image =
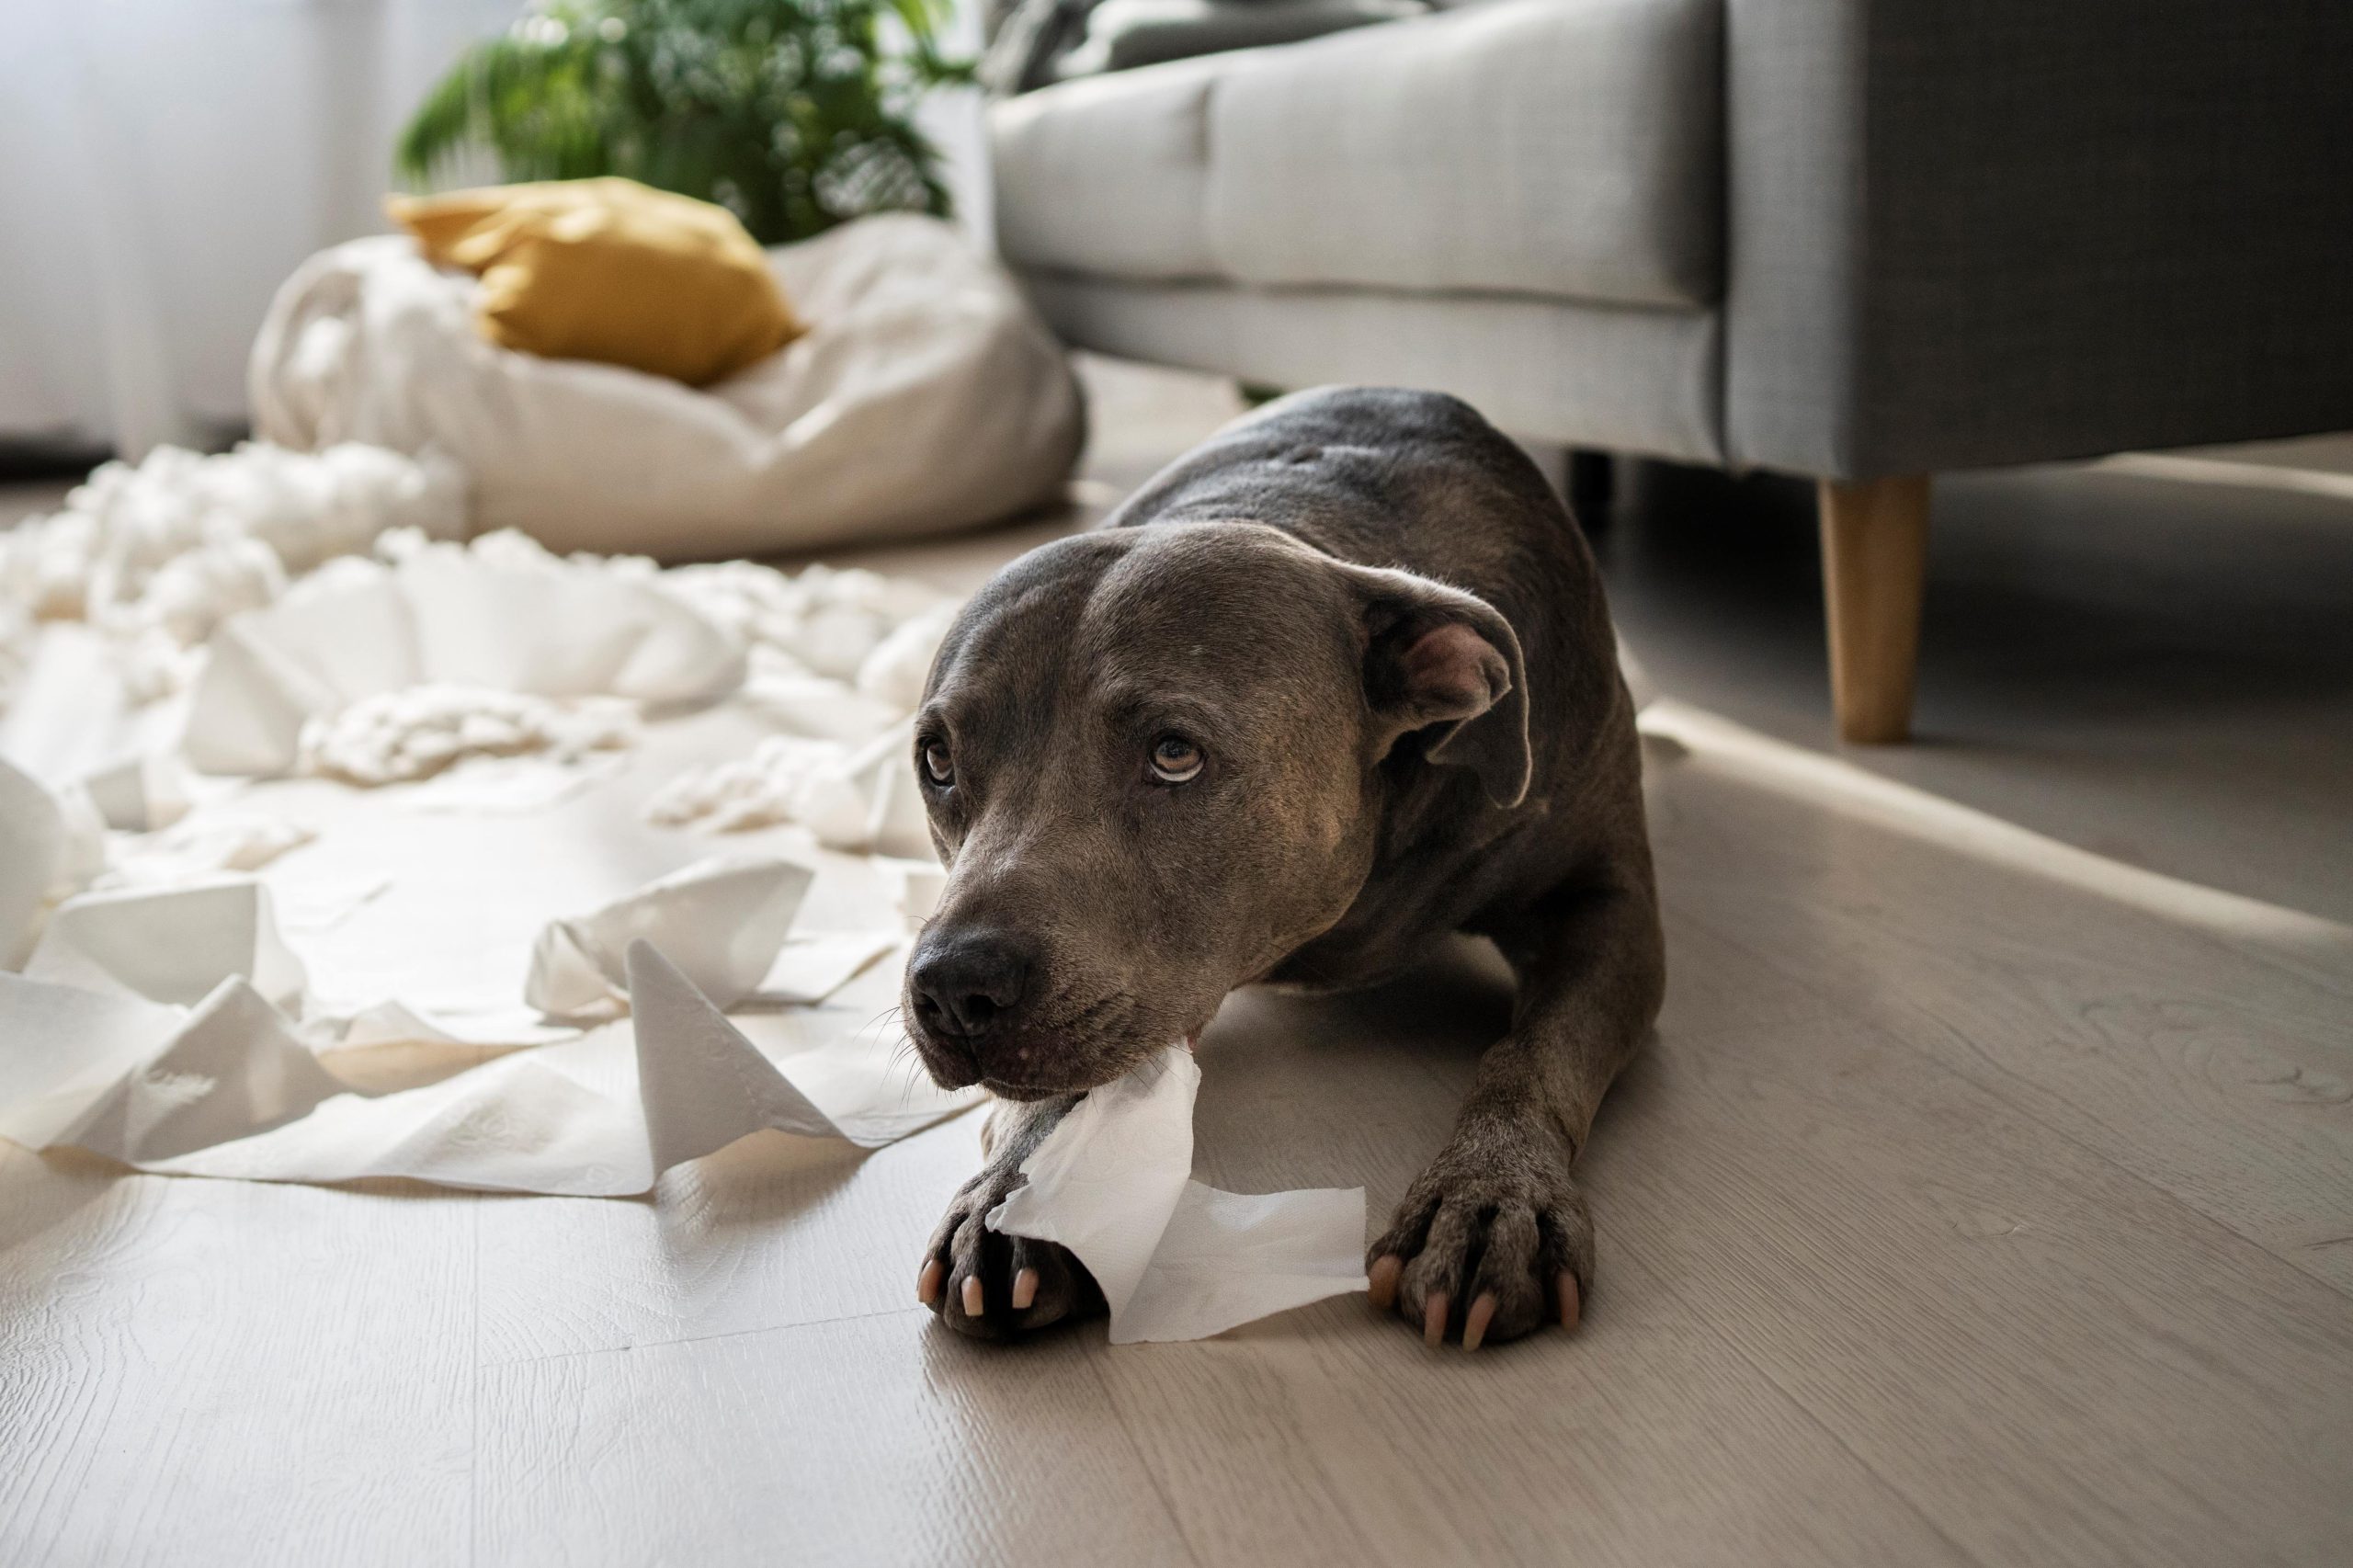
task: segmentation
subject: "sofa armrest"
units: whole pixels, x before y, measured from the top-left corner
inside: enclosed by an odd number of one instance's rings
[[[2353,426],[2353,5],[2325,0],[1726,0],[1730,254],[1726,380],[1727,445],[1736,461],[1843,478],[1990,465]]]

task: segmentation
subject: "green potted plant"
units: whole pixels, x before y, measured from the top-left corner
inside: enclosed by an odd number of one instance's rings
[[[764,244],[804,239],[866,212],[910,210],[945,216],[950,207],[937,149],[915,125],[914,109],[925,90],[970,80],[971,64],[942,56],[937,38],[951,0],[555,0],[535,8],[506,34],[473,47],[427,96],[396,145],[399,172],[422,185],[445,160],[469,148],[488,150],[508,180],[557,179],[618,175],[727,206]]]

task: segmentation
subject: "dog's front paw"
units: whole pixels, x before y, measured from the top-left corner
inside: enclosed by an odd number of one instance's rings
[[[1372,1301],[1422,1326],[1427,1343],[1435,1346],[1455,1331],[1467,1349],[1523,1335],[1551,1320],[1574,1327],[1594,1273],[1594,1229],[1588,1207],[1572,1177],[1566,1143],[1539,1128],[1492,1122],[1464,1126],[1415,1182],[1395,1213],[1392,1227],[1368,1251]]]
[[[1090,1274],[1070,1251],[1054,1244],[1001,1234],[985,1227],[985,1215],[1026,1180],[1015,1163],[990,1165],[959,1190],[927,1245],[918,1279],[918,1297],[949,1327],[975,1338],[1012,1338],[1064,1319],[1104,1310],[1104,1299]]]

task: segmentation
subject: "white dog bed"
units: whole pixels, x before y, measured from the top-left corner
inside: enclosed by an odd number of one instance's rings
[[[359,440],[415,454],[438,448],[469,471],[476,529],[522,528],[553,549],[687,559],[763,553],[974,526],[1055,497],[1083,442],[1083,403],[1062,349],[1002,271],[948,225],[915,214],[870,217],[768,254],[789,300],[812,330],[745,373],[704,390],[606,364],[547,359],[494,347],[477,335],[472,318],[475,279],[430,267],[405,236],[358,240],[313,256],[278,293],[256,341],[248,378],[258,436],[302,450]]]

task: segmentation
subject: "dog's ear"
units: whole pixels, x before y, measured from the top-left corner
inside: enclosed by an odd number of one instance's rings
[[[1423,753],[1430,761],[1474,768],[1494,801],[1507,808],[1520,804],[1529,788],[1532,767],[1525,670],[1520,642],[1507,620],[1482,597],[1404,571],[1350,566],[1361,604],[1364,691],[1386,747],[1406,733],[1430,731]]]

